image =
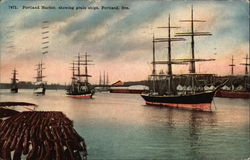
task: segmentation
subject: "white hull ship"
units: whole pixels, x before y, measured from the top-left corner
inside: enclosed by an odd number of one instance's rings
[[[42,80],[44,79],[43,78],[46,76],[43,76],[43,69],[46,69],[44,68],[43,67],[43,63],[41,62],[37,64],[37,69],[36,67],[37,72],[36,81],[34,83],[35,89],[34,87],[33,93],[37,95],[45,95],[46,89],[45,84],[46,86],[46,82]]]

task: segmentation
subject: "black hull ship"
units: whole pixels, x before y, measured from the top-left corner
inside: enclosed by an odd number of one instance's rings
[[[90,56],[86,53],[85,52],[84,59],[84,60],[81,59],[81,55],[79,54],[78,53],[77,61],[75,61],[71,64],[73,64],[72,69],[73,72],[71,85],[67,88],[66,93],[67,96],[72,98],[89,99],[94,95],[94,90],[90,83],[88,82],[88,78],[92,76],[90,75],[88,75],[88,70],[87,66],[90,65],[91,60],[88,60],[88,56]],[[83,75],[81,72],[81,66],[85,66],[85,72]],[[77,71],[77,73],[74,72]]]
[[[196,59],[194,52],[194,36],[203,36],[212,35],[208,32],[194,32],[194,22],[204,22],[200,20],[193,20],[193,6],[191,12],[191,20],[182,20],[182,22],[191,22],[191,31],[184,33],[176,33],[175,38],[171,38],[171,33],[170,28],[180,28],[178,27],[174,27],[170,26],[170,14],[167,27],[158,27],[161,28],[168,28],[168,38],[153,38],[153,68],[152,75],[150,75],[153,84],[151,85],[153,86],[150,93],[140,94],[145,101],[147,105],[151,105],[164,106],[172,108],[176,108],[192,110],[207,111],[212,111],[211,103],[215,94],[219,87],[217,87],[210,91],[205,91],[203,86],[196,86],[196,78],[201,74],[197,74],[195,68],[195,61],[212,61],[215,59]],[[191,37],[191,46],[192,54],[190,59],[171,59],[171,42],[178,41],[182,41],[186,39],[182,38],[176,38],[176,37],[180,36],[187,36]],[[174,87],[176,86],[174,81],[177,76],[182,77],[183,75],[173,75],[172,70],[172,65],[177,64],[184,65],[190,63],[190,73],[183,76],[190,80],[189,82],[190,89],[185,91],[179,92]],[[160,42],[168,42],[168,61],[155,61],[155,44]],[[156,74],[156,64],[167,64],[168,71],[166,75],[162,74]],[[166,89],[167,90],[163,92],[157,91],[156,86],[155,88],[157,82],[161,81],[164,77],[167,85]],[[158,89],[162,89],[163,87],[158,85]]]
[[[13,77],[11,79],[11,90],[10,88],[11,92],[12,93],[18,93],[18,88],[17,83],[18,79],[16,77],[17,73],[16,69],[14,69],[12,75],[13,73]]]
[[[46,86],[46,82],[43,81],[43,78],[46,76],[43,76],[43,70],[46,68],[43,68],[43,63],[41,62],[37,64],[37,69],[36,67],[37,72],[37,76],[35,78],[36,80],[34,84],[35,86],[33,93],[37,95],[45,95],[46,89],[45,84]]]
[[[182,108],[194,110],[210,111],[211,109],[211,103],[213,99],[215,92],[216,91],[208,91],[206,92],[193,94],[185,95],[178,95],[162,96],[146,94],[143,94],[141,95],[146,102],[147,105],[155,105],[171,107],[176,108]]]

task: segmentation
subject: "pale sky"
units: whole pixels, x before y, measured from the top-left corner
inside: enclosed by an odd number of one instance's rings
[[[1,7],[0,20],[1,29],[0,40],[1,44],[0,51],[0,67],[1,77],[0,82],[10,83],[11,73],[15,67],[18,72],[18,79],[21,81],[34,81],[36,75],[35,66],[42,58],[45,64],[44,74],[48,83],[69,83],[71,75],[70,64],[77,54],[87,52],[91,55],[94,65],[89,66],[89,72],[93,77],[89,79],[91,83],[98,83],[99,79],[99,73],[105,71],[109,73],[109,81],[112,83],[119,80],[126,81],[130,81],[145,80],[151,72],[152,50],[152,37],[154,32],[156,37],[163,37],[167,35],[167,30],[157,28],[163,26],[167,26],[168,22],[168,15],[171,14],[171,24],[182,28],[171,31],[173,36],[175,32],[185,32],[190,31],[190,24],[179,22],[184,19],[190,19],[191,6],[193,5],[195,19],[206,20],[206,23],[195,23],[195,31],[211,32],[213,36],[199,37],[195,37],[195,54],[196,58],[213,58],[217,61],[197,63],[196,66],[197,73],[214,73],[220,75],[225,75],[230,74],[229,62],[231,64],[231,57],[235,56],[235,74],[244,74],[244,66],[238,64],[245,62],[244,58],[249,51],[249,1],[245,0],[229,1],[191,1],[149,0],[141,1],[137,0],[133,1],[129,0],[104,0],[94,1],[80,0],[66,1],[62,0],[54,1],[25,1],[5,0],[0,3]],[[172,50],[172,58],[191,58],[190,38],[186,37],[186,41],[173,43]],[[42,56],[42,21],[49,21],[48,46],[48,53]],[[167,44],[157,44],[156,48],[157,60],[166,60],[167,50]],[[173,66],[173,73],[188,73],[188,65],[183,66]],[[130,9],[108,10],[101,10],[102,6],[108,7],[109,6],[127,7]],[[76,7],[99,7],[99,10],[84,9],[86,10],[76,10]],[[40,9],[23,9],[23,6],[39,6]],[[61,6],[67,7],[69,6],[74,7],[74,10],[68,9],[57,9]],[[56,9],[41,9],[42,6],[47,6],[56,7]],[[161,68],[166,72],[166,66],[158,66],[158,72]],[[9,9],[11,5],[16,5],[18,9]]]

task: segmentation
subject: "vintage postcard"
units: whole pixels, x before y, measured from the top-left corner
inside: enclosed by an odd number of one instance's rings
[[[249,0],[213,0],[196,0],[88,0],[0,0],[0,160],[14,160],[18,159],[27,160],[77,160],[85,159],[96,160],[189,160],[200,159],[204,160],[221,159],[229,159],[250,160],[250,154],[249,102],[250,96],[249,11]]]

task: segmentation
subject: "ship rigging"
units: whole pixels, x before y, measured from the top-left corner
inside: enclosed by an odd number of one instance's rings
[[[73,61],[72,66],[72,80],[71,84],[67,89],[67,90],[66,94],[70,97],[75,98],[92,98],[93,94],[94,94],[94,90],[90,83],[89,82],[89,78],[92,77],[92,76],[88,74],[88,65],[93,65],[89,62],[93,62],[93,61],[88,59],[89,56],[86,51],[85,55],[81,56],[82,55],[78,54],[77,59],[77,61]],[[84,66],[84,73],[81,72],[81,66]],[[85,59],[82,59],[83,58]]]
[[[211,91],[204,91],[204,88],[196,87],[195,79],[200,74],[196,74],[195,62],[200,61],[213,61],[214,59],[195,59],[194,40],[194,36],[203,36],[212,35],[208,32],[194,32],[194,22],[204,22],[206,21],[196,20],[193,17],[193,6],[191,12],[191,20],[183,20],[180,22],[191,22],[191,32],[181,33],[176,33],[175,38],[172,38],[171,35],[171,28],[177,28],[179,27],[174,27],[170,25],[170,14],[168,20],[168,27],[158,27],[161,28],[168,28],[168,38],[157,38],[153,37],[153,69],[152,73],[153,81],[153,92],[147,93],[141,95],[148,105],[155,105],[166,106],[174,108],[179,108],[195,110],[207,111],[211,111],[211,103],[213,99],[215,93],[218,87]],[[171,59],[172,53],[171,43],[175,41],[182,41],[186,39],[182,38],[176,38],[182,36],[191,36],[191,59]],[[156,74],[156,64],[167,64],[168,71],[166,76],[167,86],[167,90],[164,90],[164,92],[157,92],[155,88],[156,84],[156,80],[159,75]],[[168,42],[168,61],[155,61],[155,43],[159,42]],[[180,93],[173,87],[177,85],[175,85],[173,79],[175,77],[183,77],[183,76],[190,80],[191,77],[191,87],[189,87],[189,90],[183,89]],[[186,64],[190,62],[190,74],[181,75],[177,76],[178,75],[173,75],[172,70],[172,64]],[[161,89],[161,86],[157,87]],[[164,76],[163,74],[159,76]]]

